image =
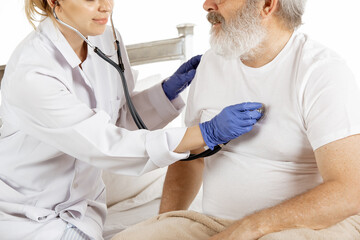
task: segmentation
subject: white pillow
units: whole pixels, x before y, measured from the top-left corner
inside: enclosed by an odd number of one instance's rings
[[[139,194],[151,185],[160,178],[161,178],[166,174],[167,168],[161,168],[148,173],[138,177],[121,175],[118,175],[106,170],[103,171],[102,177],[104,181],[106,188],[106,201],[108,208],[115,204],[131,198],[133,198]],[[158,187],[162,190],[162,186]]]

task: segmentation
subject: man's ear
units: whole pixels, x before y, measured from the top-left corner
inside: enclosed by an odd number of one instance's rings
[[[264,0],[263,3],[264,4],[262,8],[261,15],[264,18],[268,17],[274,13],[277,9],[279,0]]]

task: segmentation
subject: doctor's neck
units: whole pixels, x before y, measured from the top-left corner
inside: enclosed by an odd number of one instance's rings
[[[56,25],[65,38],[67,40],[71,47],[79,58],[81,62],[85,61],[85,60],[87,56],[87,45],[85,42],[77,33],[70,29],[57,22],[58,21],[54,20],[55,25]]]

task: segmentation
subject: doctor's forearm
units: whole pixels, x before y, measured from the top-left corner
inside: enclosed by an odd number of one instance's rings
[[[359,196],[356,189],[352,188],[350,184],[337,181],[329,181],[305,193],[291,199],[271,208],[266,209],[249,216],[235,223],[232,227],[238,234],[249,229],[253,229],[257,232],[256,239],[269,233],[276,232],[288,229],[298,228],[323,229],[339,222],[350,216],[357,214],[359,210],[359,206],[357,196]]]
[[[197,124],[196,126],[189,127],[186,131],[184,136],[181,141],[177,147],[174,151],[175,152],[180,153],[189,151],[201,148],[202,147],[206,146],[206,145],[201,133],[200,128]]]

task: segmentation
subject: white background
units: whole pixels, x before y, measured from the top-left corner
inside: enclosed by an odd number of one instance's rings
[[[121,33],[126,44],[130,44],[161,39],[176,37],[177,33],[176,25],[183,23],[191,23],[195,24],[194,44],[194,55],[203,53],[209,48],[208,39],[209,25],[206,19],[206,12],[202,9],[203,0],[198,0],[115,0],[114,21],[116,26]],[[308,0],[306,12],[304,19],[304,25],[300,30],[308,34],[313,38],[321,42],[334,50],[347,60],[349,65],[358,79],[360,79],[360,62],[359,58],[360,50],[360,0]],[[16,46],[32,29],[25,17],[24,12],[23,0],[0,0],[0,27],[1,31],[0,46],[0,65],[6,64],[12,52]],[[144,72],[151,71],[151,74],[159,72],[163,75],[167,75],[177,69],[178,63],[174,64],[162,64],[149,67],[143,67]]]

